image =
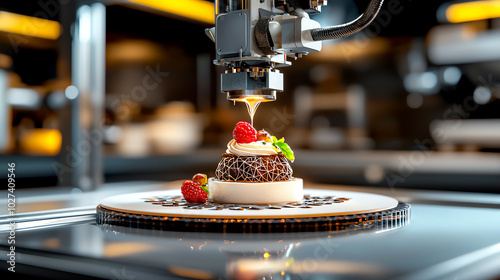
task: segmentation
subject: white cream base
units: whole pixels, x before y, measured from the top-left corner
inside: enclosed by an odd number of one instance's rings
[[[303,181],[299,178],[294,178],[289,181],[257,183],[235,182],[220,181],[213,178],[209,178],[208,183],[210,195],[210,200],[213,202],[234,203],[245,204],[260,204],[283,203],[297,201],[303,200]]]

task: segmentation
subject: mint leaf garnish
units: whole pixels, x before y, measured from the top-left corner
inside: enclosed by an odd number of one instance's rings
[[[208,186],[205,186],[205,185],[200,188],[205,191],[207,194],[208,195],[210,195],[208,188]]]
[[[288,144],[281,142],[277,142],[276,144],[280,149],[283,154],[288,159],[292,161],[294,160],[294,154],[292,150],[291,149]]]
[[[284,138],[282,138],[279,140],[274,136],[272,136],[273,142],[273,146],[280,149],[280,150],[285,157],[291,161],[294,161],[294,154],[289,145],[284,142]]]

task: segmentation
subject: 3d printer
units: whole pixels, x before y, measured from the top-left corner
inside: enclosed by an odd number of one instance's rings
[[[310,19],[309,14],[321,12],[321,6],[327,4],[327,0],[215,0],[215,27],[206,30],[206,34],[215,42],[216,54],[214,64],[224,66],[228,68],[221,76],[221,91],[227,93],[227,99],[234,101],[244,101],[248,99],[260,101],[276,101],[276,93],[284,90],[283,74],[279,72],[278,67],[292,65],[286,58],[292,58],[296,59],[311,52],[317,52],[321,50],[322,45],[321,41],[340,38],[349,36],[361,30],[370,24],[381,8],[383,0],[372,0],[363,14],[353,21],[341,25],[322,28],[318,22]]]

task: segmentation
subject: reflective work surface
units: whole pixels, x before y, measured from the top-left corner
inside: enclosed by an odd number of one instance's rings
[[[388,231],[339,232],[335,233],[321,232],[274,234],[229,234],[170,232],[108,225],[97,225],[90,215],[89,220],[52,226],[20,230],[16,231],[16,273],[39,276],[50,275],[51,279],[63,278],[72,279],[80,275],[111,279],[158,279],[173,278],[216,279],[220,278],[243,279],[472,279],[492,279],[500,276],[500,213],[500,209],[434,205],[412,204],[411,223],[405,227]],[[7,250],[7,232],[0,234],[1,251]],[[2,254],[2,272],[6,271],[6,254]]]

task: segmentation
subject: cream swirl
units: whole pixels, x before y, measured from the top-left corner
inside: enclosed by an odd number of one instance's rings
[[[271,142],[258,141],[249,143],[237,143],[233,138],[227,145],[226,153],[233,154],[239,156],[246,156],[269,155],[274,155],[278,154],[279,150],[273,146]]]

